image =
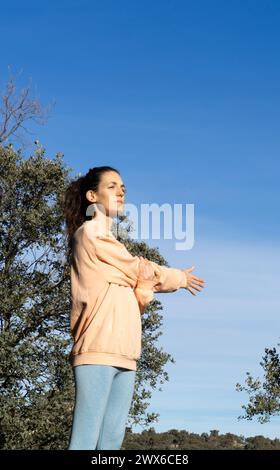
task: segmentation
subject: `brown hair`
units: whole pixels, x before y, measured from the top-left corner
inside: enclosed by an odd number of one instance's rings
[[[102,166],[98,167],[94,167],[90,169],[85,176],[82,176],[71,182],[66,190],[64,200],[64,214],[66,221],[66,225],[68,241],[68,247],[71,251],[73,236],[75,232],[85,221],[87,217],[86,214],[87,207],[92,203],[86,199],[86,192],[91,189],[92,190],[97,191],[103,173],[110,171],[114,171],[120,174],[118,170],[109,166]]]

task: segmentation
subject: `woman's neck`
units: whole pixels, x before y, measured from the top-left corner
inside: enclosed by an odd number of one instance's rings
[[[113,219],[102,212],[100,210],[96,209],[96,211],[95,215],[92,219],[93,222],[97,223],[100,228],[106,232],[104,233],[110,233],[111,231],[112,226],[113,222]]]

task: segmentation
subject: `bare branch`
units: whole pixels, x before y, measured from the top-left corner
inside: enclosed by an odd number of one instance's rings
[[[4,91],[0,98],[0,144],[7,143],[8,145],[11,136],[22,144],[24,142],[21,134],[33,134],[23,125],[26,121],[31,120],[39,125],[45,124],[55,103],[53,103],[44,108],[38,99],[31,96],[31,83],[26,87],[21,89],[18,94],[17,91],[14,77],[10,75]]]

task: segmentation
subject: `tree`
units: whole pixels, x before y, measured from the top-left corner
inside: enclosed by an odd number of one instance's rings
[[[7,82],[6,87],[0,98],[0,143],[4,143],[7,144],[11,142],[20,141],[22,148],[25,141],[23,135],[30,132],[26,126],[26,121],[31,121],[41,125],[45,123],[54,104],[45,108],[41,105],[40,101],[32,96],[31,87],[31,83],[26,87],[21,89],[18,94],[14,76],[10,74],[10,78]]]
[[[44,157],[44,150],[39,146],[31,157],[24,160],[19,153],[7,147],[0,147],[1,190],[0,237],[0,245],[1,345],[0,350],[1,410],[1,448],[51,448],[60,441],[64,442],[70,425],[70,412],[73,395],[72,378],[66,359],[69,347],[68,327],[69,319],[69,268],[63,257],[65,241],[62,225],[62,200],[67,172],[63,165],[62,156],[58,154],[52,161]]]
[[[34,154],[24,160],[20,150],[16,151],[10,146],[0,146],[0,289],[1,301],[0,324],[0,373],[1,395],[0,418],[0,449],[67,449],[74,402],[74,382],[68,358],[72,343],[69,326],[70,300],[70,277],[63,211],[63,197],[70,180],[70,169],[65,166],[61,153],[51,159],[47,158],[45,149],[38,143]],[[159,300],[154,300],[142,315],[143,331],[142,355],[138,365],[134,395],[129,417],[129,424],[149,424],[157,419],[158,414],[146,412],[151,394],[149,388],[154,389],[169,378],[163,367],[169,360],[175,362],[170,356],[155,344],[161,333],[162,317],[159,312],[162,308]],[[132,254],[139,254],[162,264],[167,264],[156,249],[151,249],[144,243],[136,243],[127,237],[123,240]]]
[[[237,382],[236,387],[237,391],[246,391],[249,395],[249,403],[246,405],[242,405],[242,407],[245,411],[245,415],[237,417],[240,419],[245,419],[252,420],[253,416],[257,416],[259,422],[264,423],[269,421],[271,416],[279,414],[280,410],[280,356],[275,347],[273,348],[265,348],[265,353],[260,364],[264,370],[264,378],[263,382],[258,378],[255,380],[249,372],[246,373],[247,377],[245,382],[247,386],[242,386]]]

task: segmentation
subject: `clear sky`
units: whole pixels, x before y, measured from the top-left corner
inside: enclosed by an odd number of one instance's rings
[[[280,29],[280,3],[276,0],[243,0],[107,1],[74,0],[41,2],[16,0],[1,5],[1,85],[6,81],[8,64],[15,74],[22,70],[19,82],[25,85],[30,76],[43,104],[57,101],[47,125],[36,129],[36,136],[46,148],[48,157],[63,151],[65,161],[77,172],[85,172],[92,166],[110,165],[119,169],[128,190],[127,201],[133,203],[192,203],[195,210],[195,246],[189,251],[176,251],[172,240],[147,240],[151,246],[158,246],[171,266],[181,268],[196,266],[195,273],[207,281],[207,288],[195,297],[185,291],[156,295],[164,304],[164,333],[159,342],[177,361],[167,366],[171,381],[162,386],[164,391],[154,393],[149,411],[159,412],[161,416],[155,428],[159,431],[175,428],[202,433],[212,429],[240,434],[279,437],[279,417],[266,424],[237,420],[248,397],[235,391],[235,382],[244,382],[246,371],[261,376],[262,370],[259,363],[266,347],[276,346],[279,339],[279,207]]]

